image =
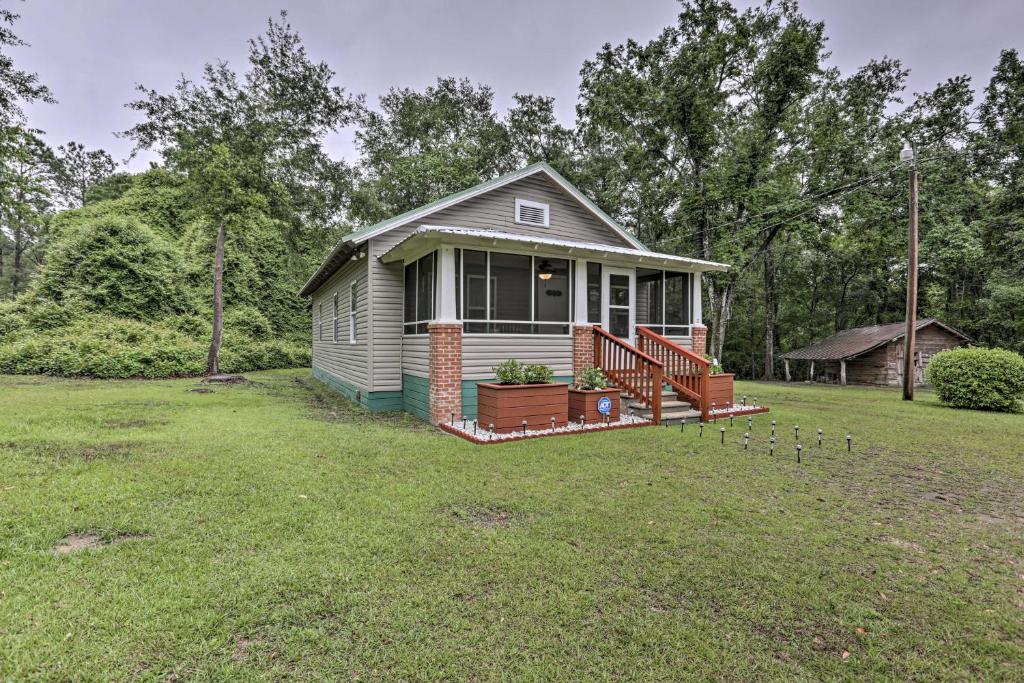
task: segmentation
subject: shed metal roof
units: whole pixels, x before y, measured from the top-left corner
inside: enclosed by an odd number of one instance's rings
[[[794,360],[834,360],[847,359],[866,353],[887,343],[902,338],[905,334],[905,321],[888,324],[862,327],[842,331],[807,347],[783,354],[782,358]],[[930,325],[937,325],[954,335],[970,342],[966,335],[934,318],[929,317],[918,320],[915,329],[919,330]]]

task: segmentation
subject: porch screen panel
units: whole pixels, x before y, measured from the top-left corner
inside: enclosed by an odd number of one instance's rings
[[[526,334],[531,332],[529,321],[531,320],[531,257],[523,255],[491,253],[490,273],[491,283],[490,306],[490,318],[493,322],[490,329],[493,333],[508,334]]]
[[[435,254],[431,253],[405,267],[404,280],[404,334],[426,334],[428,330],[428,323],[434,318],[435,264]]]
[[[471,250],[462,250],[462,276],[463,308],[462,317],[465,321],[486,320],[488,311],[487,298],[487,252]],[[478,322],[465,322],[465,332],[476,333],[486,332],[486,323]]]
[[[665,335],[670,336],[684,336],[689,335],[691,290],[691,277],[689,273],[678,273],[665,271]]]
[[[636,271],[637,293],[637,301],[636,320],[638,325],[646,326],[661,334],[663,321],[663,271],[639,268]]]
[[[601,301],[602,291],[602,268],[600,263],[587,262],[587,318],[590,323],[600,324],[602,321]]]
[[[568,323],[571,319],[570,296],[571,290],[570,263],[567,259],[535,258],[534,309],[534,321],[541,323],[562,323],[560,324],[536,324],[532,330],[539,334],[568,334]]]

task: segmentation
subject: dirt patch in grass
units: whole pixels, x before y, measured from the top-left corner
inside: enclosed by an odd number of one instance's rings
[[[53,552],[57,555],[66,555],[92,549],[98,549],[131,540],[143,540],[149,538],[146,534],[122,533],[111,536],[105,536],[95,531],[87,531],[78,533],[71,533],[59,540],[52,548]]]
[[[233,654],[233,659],[237,662],[241,663],[246,662],[249,658],[251,648],[259,645],[263,642],[263,638],[239,635],[235,635],[234,640],[235,647]]]
[[[107,418],[101,422],[102,426],[109,429],[134,429],[166,425],[170,421],[162,418]]]
[[[212,389],[204,387],[199,387],[197,388],[189,389],[188,392],[193,393],[202,394],[217,393]]]
[[[444,509],[446,514],[464,525],[476,528],[487,529],[510,528],[519,519],[519,515],[511,510],[498,506],[451,506]]]
[[[37,460],[48,461],[69,461],[78,460],[91,461],[114,458],[122,458],[132,454],[142,445],[130,442],[116,442],[93,444],[71,444],[55,442],[30,441],[26,442],[0,442],[0,451],[13,451]]]

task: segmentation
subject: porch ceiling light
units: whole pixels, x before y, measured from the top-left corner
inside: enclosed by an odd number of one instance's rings
[[[538,277],[542,280],[548,280],[552,278],[553,272],[552,265],[545,259],[538,264]]]

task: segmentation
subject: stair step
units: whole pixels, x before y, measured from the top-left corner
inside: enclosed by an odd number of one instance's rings
[[[697,423],[700,419],[700,411],[692,410],[687,411],[663,412],[661,422],[663,424],[679,424],[683,418],[690,423]]]
[[[683,409],[687,410],[691,409],[691,404],[685,401],[674,400],[662,400],[662,413],[672,410],[679,409]],[[640,414],[646,411],[649,415],[652,409],[644,406],[641,402],[631,402],[627,404],[627,408],[632,408],[634,412]]]

